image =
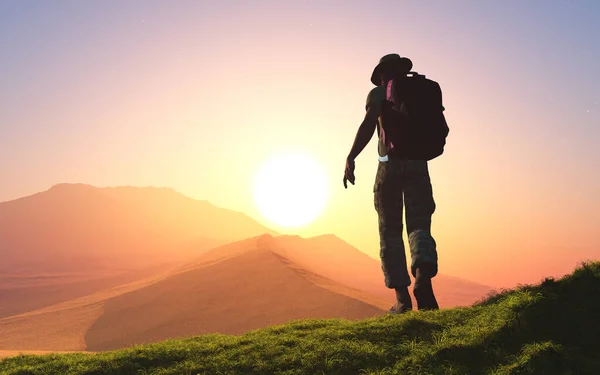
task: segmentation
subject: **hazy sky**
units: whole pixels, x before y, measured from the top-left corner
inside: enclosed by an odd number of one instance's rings
[[[600,5],[599,1],[402,1],[298,0],[98,1],[0,0],[0,202],[42,191],[59,182],[81,182],[99,186],[169,186],[189,196],[246,213],[276,230],[285,232],[259,215],[252,194],[252,180],[262,164],[277,152],[288,149],[304,150],[321,162],[329,177],[330,199],[322,217],[304,229],[286,232],[308,235],[334,233],[374,257],[378,257],[378,232],[372,192],[377,160],[374,140],[357,159],[357,185],[344,190],[342,183],[344,161],[362,119],[371,71],[381,56],[393,51],[412,58],[415,70],[441,83],[450,131],[445,155],[430,166],[437,206],[433,228],[439,248],[440,272],[494,283],[506,275],[519,282],[537,281],[540,273],[569,271],[579,257],[600,257]]]

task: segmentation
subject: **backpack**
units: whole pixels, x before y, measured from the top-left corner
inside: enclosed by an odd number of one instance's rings
[[[386,99],[383,106],[382,125],[385,136],[385,142],[388,149],[402,157],[415,160],[431,160],[443,154],[449,129],[443,113],[442,96],[441,89],[438,83],[415,72],[409,72],[406,76],[388,81],[384,86],[386,90]]]

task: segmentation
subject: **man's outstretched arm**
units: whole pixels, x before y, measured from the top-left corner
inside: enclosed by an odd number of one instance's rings
[[[355,160],[356,158],[363,150],[370,141],[375,131],[378,120],[380,113],[376,105],[372,105],[367,111],[365,117],[358,130],[351,150],[347,158],[347,159],[351,160]]]
[[[347,188],[347,181],[353,184],[355,183],[354,169],[355,165],[354,161],[370,141],[375,131],[381,111],[381,103],[373,103],[368,108],[365,117],[358,130],[351,150],[347,158],[344,176],[344,187]]]

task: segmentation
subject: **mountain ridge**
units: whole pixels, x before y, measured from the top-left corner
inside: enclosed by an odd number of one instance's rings
[[[14,271],[21,268],[26,272],[64,272],[78,268],[111,268],[124,265],[132,268],[185,259],[196,251],[263,233],[278,233],[240,212],[218,207],[207,201],[200,201],[187,197],[171,188],[139,187],[118,187],[100,188],[86,184],[60,183],[42,192],[0,203],[0,248],[5,249],[3,262],[0,266],[0,272]],[[134,260],[124,258],[136,254],[146,254]]]

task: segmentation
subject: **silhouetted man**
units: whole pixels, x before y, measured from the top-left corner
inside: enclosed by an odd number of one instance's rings
[[[386,287],[396,290],[397,302],[390,310],[391,313],[403,313],[412,309],[412,303],[408,288],[411,283],[407,268],[404,243],[402,236],[403,226],[403,207],[406,207],[406,224],[411,257],[411,273],[416,278],[413,291],[419,310],[439,308],[433,291],[431,279],[437,274],[437,257],[436,244],[430,232],[432,215],[436,207],[434,202],[427,160],[414,160],[403,155],[403,145],[394,145],[387,140],[384,125],[390,112],[389,108],[396,103],[390,103],[387,93],[389,81],[405,77],[412,68],[412,61],[397,54],[390,54],[383,57],[372,73],[371,82],[377,86],[368,95],[366,105],[366,115],[358,130],[353,146],[347,158],[343,182],[346,189],[348,180],[354,185],[355,159],[369,142],[377,128],[379,140],[378,144],[379,162],[374,189],[374,205],[378,214],[380,245],[380,254]],[[407,140],[406,134],[400,134]]]

